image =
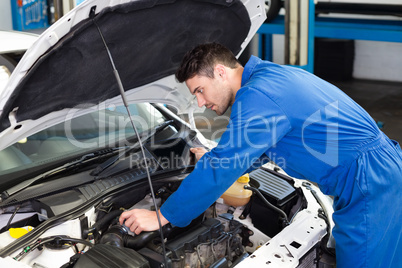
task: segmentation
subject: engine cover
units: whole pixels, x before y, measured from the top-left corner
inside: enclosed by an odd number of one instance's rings
[[[147,260],[134,250],[128,248],[124,248],[116,247],[111,245],[103,244],[98,244],[93,247],[80,257],[74,267],[75,268],[85,268],[89,267],[98,268],[122,267],[129,268],[149,268],[150,266]]]

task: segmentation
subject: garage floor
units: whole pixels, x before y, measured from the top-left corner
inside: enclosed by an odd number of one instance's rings
[[[376,120],[379,125],[383,125],[382,130],[390,138],[402,143],[402,83],[394,82],[377,81],[369,80],[348,80],[350,81],[336,82],[331,82],[341,89],[365,109]],[[210,139],[218,140],[226,126],[228,121],[221,117],[217,117],[215,113],[206,109],[203,114],[195,114],[197,126],[204,135],[205,136]],[[222,116],[229,117],[231,112],[229,111]]]

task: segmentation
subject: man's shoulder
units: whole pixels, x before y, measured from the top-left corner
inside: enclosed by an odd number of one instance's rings
[[[269,98],[269,96],[267,90],[262,87],[256,86],[251,83],[240,88],[236,95],[236,101],[239,100],[241,100],[253,98]]]
[[[282,109],[280,106],[281,101],[275,96],[269,93],[266,89],[258,87],[247,86],[241,88],[238,92],[234,103],[232,107],[232,111],[240,108],[242,112],[246,112],[251,111],[263,113],[264,110],[278,109]]]

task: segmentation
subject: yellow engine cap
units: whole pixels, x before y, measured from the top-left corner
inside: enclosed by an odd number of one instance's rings
[[[249,174],[247,173],[243,175],[244,176],[239,177],[237,181],[240,183],[248,183],[250,181],[249,176]]]
[[[10,228],[9,231],[11,237],[17,239],[21,237],[26,234],[33,229],[31,226],[28,226],[27,229],[23,228]]]

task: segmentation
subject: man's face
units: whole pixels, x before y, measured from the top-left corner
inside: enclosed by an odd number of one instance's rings
[[[212,79],[208,77],[204,76],[197,75],[190,79],[186,80],[186,84],[189,89],[191,94],[196,96],[199,107],[205,106],[207,108],[215,111],[217,115],[221,115],[225,113],[234,100],[232,91],[229,86],[219,75],[215,73],[215,77]]]

